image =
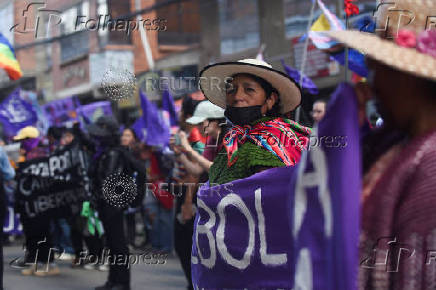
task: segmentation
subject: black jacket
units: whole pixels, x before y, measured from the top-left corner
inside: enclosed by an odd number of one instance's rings
[[[138,194],[134,201],[127,206],[138,206],[142,201],[144,193],[146,178],[146,171],[145,167],[141,162],[137,161],[129,151],[122,147],[117,147],[110,147],[98,158],[93,163],[91,160],[91,173],[93,193],[96,195],[98,202],[105,202],[103,196],[103,189],[104,181],[111,176],[118,175],[126,175],[132,177],[136,175],[137,194]]]

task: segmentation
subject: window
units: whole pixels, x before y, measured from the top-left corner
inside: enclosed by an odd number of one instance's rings
[[[111,16],[107,18],[113,19],[117,19],[126,15],[130,13],[130,1],[107,0],[107,13]],[[108,31],[108,42],[112,44],[131,44],[131,34],[127,35],[125,28],[125,24],[123,29],[116,29],[116,23],[114,29],[114,24],[108,24],[106,28]],[[104,10],[104,4],[102,4],[101,9]],[[124,19],[123,23],[129,19]],[[103,1],[99,2],[102,3]],[[108,22],[109,23],[109,19]]]
[[[199,6],[200,0],[191,0],[193,1],[178,2],[156,9],[156,18],[160,20],[160,25],[152,25],[149,29],[153,29],[157,28],[158,40],[159,45],[191,45],[200,41],[200,18],[201,12]],[[157,0],[158,4],[166,2],[164,0]]]
[[[87,31],[79,31],[71,34],[66,37],[60,39],[61,53],[61,64],[68,61],[73,60],[84,55],[88,54],[89,50],[89,35]]]
[[[231,54],[251,48],[257,47],[260,45],[259,24],[257,5],[257,1],[249,0],[219,0],[220,31],[221,43],[221,54]]]
[[[60,39],[61,55],[61,63],[63,63],[77,58],[81,56],[86,55],[89,51],[89,35],[84,24],[79,23],[76,27],[76,22],[78,17],[82,17],[85,22],[89,19],[89,1],[83,1],[78,4],[73,6],[68,9],[64,10],[61,14],[62,20],[60,30],[61,28],[61,35],[64,35],[64,37]]]
[[[85,29],[85,25],[78,23],[76,27],[77,18],[83,16],[83,19],[87,19],[85,21],[89,19],[89,1],[84,1],[66,10],[61,13],[61,35],[67,35]]]

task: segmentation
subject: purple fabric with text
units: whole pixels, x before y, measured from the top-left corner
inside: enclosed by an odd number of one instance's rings
[[[361,176],[360,167],[359,136],[356,101],[353,90],[349,85],[340,85],[333,95],[325,117],[319,125],[317,140],[324,140],[303,154],[301,162],[297,166],[268,169],[247,178],[216,186],[204,185],[197,194],[198,210],[194,226],[192,257],[192,276],[195,287],[209,289],[241,289],[245,288],[252,289],[301,289],[352,290],[357,288],[359,216],[360,184]],[[253,234],[252,247],[248,247],[250,232]],[[248,250],[248,254],[243,261],[244,254]],[[250,230],[248,219],[252,221]],[[274,254],[282,256],[270,256]]]

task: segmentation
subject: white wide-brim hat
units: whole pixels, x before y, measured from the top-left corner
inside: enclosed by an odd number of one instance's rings
[[[188,118],[186,121],[187,123],[196,125],[206,120],[207,119],[224,119],[225,117],[224,113],[224,109],[213,104],[209,101],[201,101],[197,106],[192,117]]]
[[[277,70],[273,69],[271,65],[263,61],[255,59],[245,59],[234,62],[226,62],[218,63],[206,66],[200,73],[200,89],[209,101],[222,108],[226,109],[226,92],[225,83],[230,81],[235,74],[246,73],[254,75],[261,78],[270,83],[272,87],[278,91],[280,99],[280,113],[285,114],[295,109],[301,102],[301,88],[297,83],[284,73]]]
[[[367,56],[378,61],[394,68],[417,76],[436,81],[436,33],[432,32],[432,35],[424,37],[423,33],[427,29],[434,29],[434,21],[430,21],[436,14],[436,0],[395,0],[382,2],[374,14],[377,20],[377,31],[382,37],[370,33],[357,31],[331,31],[326,34],[342,43],[361,52]],[[416,47],[403,45],[404,40],[398,39],[399,37],[405,39],[402,35],[409,36],[416,38]]]

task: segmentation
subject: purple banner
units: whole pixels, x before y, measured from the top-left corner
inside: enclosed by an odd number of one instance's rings
[[[77,119],[76,106],[73,97],[69,97],[64,99],[52,101],[43,105],[43,109],[46,117],[49,121],[51,126],[61,126],[70,125],[78,120]]]
[[[22,233],[22,224],[21,226],[19,215],[15,212],[13,207],[7,207],[7,214],[6,212],[3,228],[3,232],[6,234],[21,235]]]
[[[14,136],[22,128],[26,126],[33,125],[37,122],[37,116],[36,112],[32,109],[32,104],[26,101],[22,98],[20,89],[17,89],[9,95],[0,105],[0,122],[2,123],[5,134],[9,136]]]
[[[81,126],[82,129],[86,128],[86,126],[90,124],[95,122],[99,117],[104,115],[109,116],[113,115],[111,105],[112,104],[108,101],[101,101],[99,102],[95,102],[90,104],[79,106],[77,109],[77,113]]]
[[[319,125],[318,135],[312,136],[310,150],[303,153],[301,161],[296,167],[286,167],[270,169],[246,178],[215,187],[203,186],[198,193],[198,212],[195,220],[192,256],[192,276],[195,289],[221,289],[225,288],[240,289],[303,289],[348,290],[356,289],[356,280],[358,265],[359,206],[360,194],[360,164],[359,139],[355,96],[352,88],[347,85],[340,85],[333,96],[324,119]]]
[[[210,187],[204,186],[198,193],[197,198],[198,213],[196,217],[193,241],[192,264],[192,276],[196,287],[209,289],[234,288],[258,289],[263,287],[270,288],[292,288],[293,259],[292,228],[292,199],[293,179],[295,168],[286,167],[272,169],[256,174],[250,177],[219,186]]]

